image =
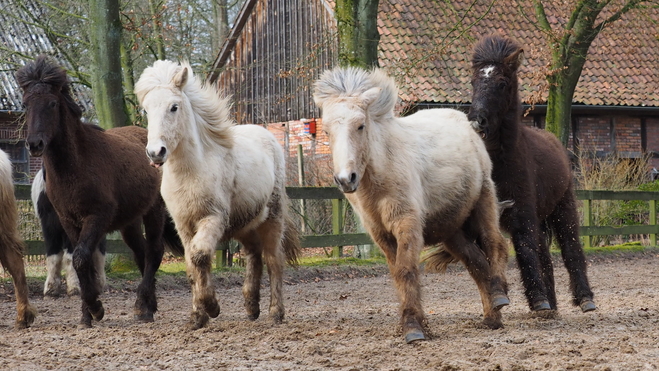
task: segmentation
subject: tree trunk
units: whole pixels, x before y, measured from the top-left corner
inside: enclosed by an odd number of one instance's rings
[[[121,47],[121,60],[123,76],[123,84],[125,93],[126,107],[126,111],[128,119],[131,123],[135,123],[137,118],[137,111],[138,105],[134,90],[134,70],[130,50],[126,45],[122,44]]]
[[[215,26],[213,30],[213,40],[214,50],[221,50],[222,47],[227,38],[229,33],[228,16],[228,7],[227,0],[214,0],[213,3]]]
[[[339,55],[338,57],[340,66],[353,66],[365,68],[369,68],[378,66],[378,50],[379,34],[377,28],[377,16],[379,0],[337,0],[336,4],[335,13],[337,20],[339,47]]]
[[[106,128],[130,125],[126,111],[122,81],[121,57],[121,36],[122,26],[119,19],[119,0],[90,0],[90,36],[94,65],[92,69],[92,86],[94,93],[94,101],[96,112],[100,126]]]
[[[156,46],[156,59],[162,60],[166,59],[165,47],[164,40],[161,14],[159,13],[159,9],[162,5],[162,3],[155,0],[149,0],[149,7],[151,14],[152,24]],[[112,0],[105,0],[110,1]]]

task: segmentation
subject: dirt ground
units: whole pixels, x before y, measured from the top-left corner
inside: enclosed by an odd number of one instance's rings
[[[135,282],[113,281],[103,297],[107,315],[91,329],[78,330],[79,298],[42,299],[40,282],[31,282],[32,301],[40,313],[32,328],[20,331],[13,329],[15,304],[9,286],[0,287],[0,369],[25,370],[57,369],[176,370],[208,369],[213,370],[532,370],[655,370],[659,368],[659,249],[631,255],[609,255],[589,256],[591,281],[599,309],[586,315],[569,305],[566,272],[561,263],[556,269],[560,311],[553,319],[530,316],[523,297],[517,269],[511,264],[508,275],[511,286],[511,305],[504,309],[504,330],[480,329],[481,305],[475,284],[461,266],[453,268],[445,275],[423,274],[424,305],[434,337],[429,341],[406,345],[397,326],[397,299],[385,267],[343,267],[289,270],[285,287],[287,318],[284,324],[274,325],[265,316],[253,322],[246,321],[241,298],[240,277],[233,274],[217,278],[222,313],[205,328],[191,333],[184,330],[191,303],[190,290],[182,278],[160,277],[158,292],[160,310],[154,323],[138,324],[132,318]],[[267,313],[268,290],[263,287],[261,313]]]

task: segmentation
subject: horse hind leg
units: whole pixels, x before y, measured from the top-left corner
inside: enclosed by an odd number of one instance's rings
[[[258,233],[260,234],[263,248],[263,255],[268,272],[270,283],[270,298],[269,315],[275,323],[281,323],[285,315],[285,310],[282,291],[283,285],[283,273],[286,259],[282,244],[284,223],[280,220],[269,220],[258,227]]]
[[[243,246],[243,250],[245,254],[246,269],[245,270],[245,277],[242,289],[244,300],[244,307],[246,311],[248,319],[253,321],[259,318],[260,314],[260,287],[263,270],[263,242],[261,235],[258,231],[253,231],[241,236],[237,237]]]
[[[593,299],[594,295],[590,287],[587,275],[587,265],[585,255],[579,239],[578,228],[578,217],[576,203],[573,193],[568,192],[559,203],[549,218],[550,226],[553,230],[560,248],[563,261],[568,271],[571,291],[573,296],[573,305],[578,306],[584,313],[598,309]]]
[[[557,301],[556,297],[553,264],[550,251],[551,241],[544,225],[539,233],[538,250],[538,255],[540,266],[541,274],[545,287],[547,299],[552,310],[557,310]]]
[[[60,251],[55,254],[49,254],[46,259],[47,277],[44,286],[44,290],[43,292],[44,296],[53,297],[57,297],[59,296],[61,281],[61,273],[63,262],[63,258],[64,252]]]
[[[8,271],[13,278],[17,304],[17,314],[15,326],[18,329],[23,329],[29,327],[35,320],[37,313],[36,309],[29,303],[27,282],[26,278],[22,252],[22,244],[14,237],[5,235],[3,231],[0,231],[0,261],[5,269]]]
[[[484,319],[482,324],[491,329],[503,328],[502,316],[500,311],[501,307],[508,305],[509,301],[505,300],[499,301],[499,295],[504,295],[501,297],[507,299],[505,292],[501,292],[501,282],[496,282],[493,279],[493,271],[484,252],[474,243],[467,238],[462,230],[459,230],[450,238],[444,243],[446,249],[464,264],[467,270],[476,283],[480,294],[483,307]]]

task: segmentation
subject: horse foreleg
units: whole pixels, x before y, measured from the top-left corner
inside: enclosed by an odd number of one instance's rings
[[[209,317],[214,318],[218,316],[220,312],[220,307],[216,298],[211,272],[212,266],[212,258],[218,242],[222,236],[225,228],[223,221],[229,218],[207,217],[197,222],[197,232],[187,245],[184,238],[185,252],[186,268],[192,288],[193,304],[193,310],[190,323],[188,327],[191,329],[197,329],[205,326],[208,321]]]
[[[559,203],[549,218],[550,224],[555,233],[557,241],[560,247],[562,257],[564,264],[568,271],[570,286],[573,297],[573,304],[579,306],[584,313],[598,309],[593,299],[594,295],[590,287],[587,275],[587,265],[585,256],[580,242],[578,228],[579,230],[578,217],[576,202],[572,193],[568,192]]]
[[[73,253],[73,265],[76,271],[80,284],[80,290],[82,302],[81,308],[82,314],[80,325],[81,327],[88,328],[92,326],[92,319],[99,321],[104,317],[104,310],[102,302],[98,299],[100,292],[97,280],[96,268],[93,262],[93,255],[100,241],[103,237],[106,226],[101,223],[102,217],[88,217],[80,231],[71,226],[65,226],[67,233],[72,241],[78,241]]]
[[[545,288],[540,273],[540,264],[538,254],[538,225],[537,218],[529,212],[524,215],[520,213],[516,217],[519,224],[515,230],[509,231],[511,235],[516,254],[517,261],[525,291],[525,295],[529,306],[532,311],[539,311],[550,310],[551,307],[547,299]]]
[[[419,257],[423,244],[423,238],[420,221],[415,218],[401,218],[395,225],[393,229],[397,244],[396,247],[395,262],[389,266],[400,301],[402,331],[407,343],[425,339],[426,320],[421,302],[421,292],[419,266]],[[388,256],[388,262],[393,261]],[[387,247],[385,251],[392,249]]]
[[[557,310],[557,302],[555,290],[555,283],[553,265],[547,233],[544,231],[540,231],[538,245],[538,255],[540,266],[540,270],[545,288],[548,302],[552,310]]]
[[[22,245],[17,241],[12,238],[6,239],[0,237],[0,241],[4,242],[0,247],[0,261],[5,269],[7,269],[12,277],[16,296],[17,306],[17,314],[15,326],[19,329],[23,329],[29,327],[34,321],[38,312],[33,306],[29,304],[28,295],[28,290],[22,252],[21,254]]]
[[[285,312],[282,290],[283,282],[283,273],[285,262],[285,256],[282,244],[284,223],[280,220],[269,220],[259,226],[258,231],[261,237],[263,252],[270,280],[270,300],[269,315],[275,323],[280,323],[284,320]]]
[[[54,254],[48,255],[46,259],[47,277],[44,286],[44,296],[48,296],[55,297],[59,296],[59,289],[61,282],[61,273],[63,261],[63,251],[59,251],[58,253]]]

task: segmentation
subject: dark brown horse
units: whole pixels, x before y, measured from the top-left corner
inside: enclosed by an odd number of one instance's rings
[[[119,230],[125,242],[132,250],[143,277],[137,291],[134,316],[141,321],[152,321],[157,307],[155,292],[155,275],[164,254],[164,244],[182,254],[182,245],[168,219],[164,203],[159,193],[160,173],[150,165],[143,151],[148,139],[146,130],[135,126],[103,130],[81,122],[81,110],[71,97],[65,70],[42,55],[16,72],[16,78],[24,92],[23,101],[26,107],[27,143],[32,156],[41,156],[48,175],[46,191],[68,236],[74,245],[73,263],[80,282],[82,305],[81,326],[90,327],[92,319],[101,320],[104,315],[104,308],[98,297],[100,293],[98,275],[93,260],[93,256],[106,233]]]
[[[546,131],[522,125],[517,73],[523,54],[522,48],[511,40],[500,36],[488,36],[479,41],[475,47],[472,62],[472,79],[473,91],[472,106],[468,116],[476,130],[481,133],[493,163],[493,179],[496,185],[499,200],[513,200],[513,205],[504,210],[501,219],[502,228],[511,234],[529,306],[533,311],[557,309],[552,261],[549,249],[552,235],[556,236],[569,276],[574,305],[579,305],[584,312],[596,309],[586,273],[586,261],[579,239],[579,225],[572,173],[566,151],[554,135]]]

